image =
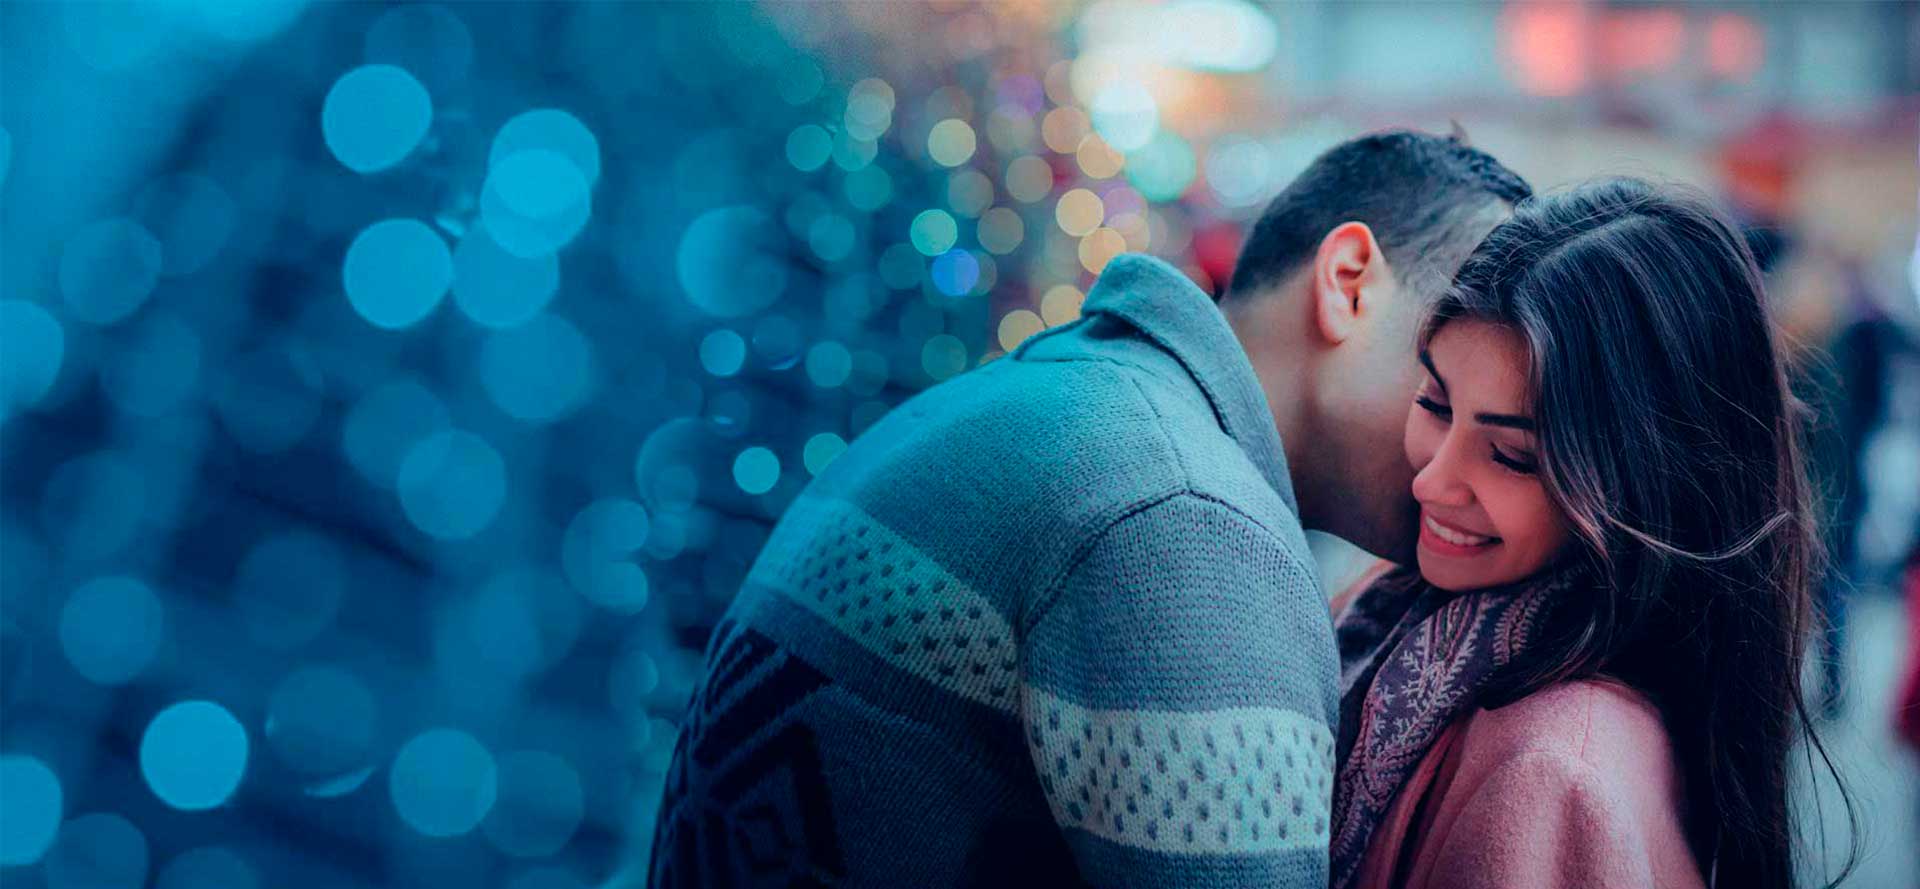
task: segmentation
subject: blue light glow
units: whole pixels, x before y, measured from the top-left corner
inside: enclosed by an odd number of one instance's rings
[[[590,396],[593,386],[594,363],[589,342],[571,323],[554,315],[542,315],[520,326],[494,332],[487,338],[480,355],[480,372],[482,383],[492,401],[510,417],[536,424],[551,422],[569,415]]]
[[[851,375],[853,361],[851,352],[842,344],[834,341],[826,341],[814,345],[807,353],[805,365],[807,375],[814,384],[823,388],[835,388],[844,384]]]
[[[58,833],[63,814],[64,796],[60,781],[46,764],[32,756],[0,754],[0,786],[6,789],[0,796],[0,866],[30,865],[44,855]]]
[[[757,207],[735,206],[706,211],[692,222],[682,236],[677,253],[676,269],[681,284],[693,306],[718,318],[739,318],[759,312],[779,300],[787,283],[787,266],[783,259],[786,240],[775,221]]]
[[[397,754],[391,769],[389,787],[391,798],[401,819],[418,832],[432,837],[450,837],[467,833],[480,823],[496,802],[498,774],[493,756],[471,735],[455,729],[443,728],[426,731],[410,740]]]
[[[23,300],[0,300],[0,329],[5,331],[5,348],[0,349],[0,420],[32,405],[45,395],[57,378],[65,357],[65,334],[59,322],[37,304]]]
[[[404,512],[415,526],[432,537],[449,540],[469,538],[488,527],[499,513],[507,492],[505,463],[495,449],[479,436],[460,430],[448,430],[413,445],[402,463],[396,485]]]
[[[522,151],[543,150],[558,153],[576,169],[586,186],[590,186],[598,180],[601,170],[599,142],[591,130],[574,115],[560,109],[546,108],[523,112],[504,124],[494,138],[489,153],[489,167],[497,167],[514,154]]]
[[[346,417],[342,432],[343,447],[350,462],[361,474],[378,487],[391,489],[395,486],[401,464],[410,448],[417,443],[451,427],[451,417],[447,407],[432,391],[414,379],[401,379],[373,390],[359,400]]]
[[[928,209],[917,215],[910,226],[910,237],[915,248],[925,256],[938,256],[953,248],[959,235],[956,220],[946,211],[938,209]]]
[[[343,285],[354,310],[379,328],[400,329],[416,323],[431,313],[453,283],[453,260],[443,239],[425,224],[414,219],[389,219],[369,225],[352,241],[343,263]]]
[[[492,164],[481,193],[481,217],[492,239],[509,253],[526,259],[550,255],[573,240],[585,226],[592,212],[590,182],[572,159],[554,150],[538,148],[513,151]]]
[[[129,577],[110,577],[93,580],[74,591],[60,613],[59,634],[63,652],[77,671],[91,681],[105,686],[125,683],[145,670],[157,653],[166,633],[162,602],[144,583]]]
[[[810,475],[818,476],[848,448],[847,442],[837,434],[828,432],[817,434],[809,438],[803,449],[803,464]]]
[[[962,296],[968,294],[980,280],[981,268],[979,261],[968,251],[956,249],[942,254],[934,258],[929,274],[936,288],[948,296]]]
[[[786,157],[794,167],[804,172],[811,172],[818,169],[827,162],[833,150],[833,137],[823,128],[815,124],[805,124],[791,131],[786,141]]]
[[[186,811],[206,810],[223,804],[239,786],[246,769],[249,743],[244,728],[224,707],[209,701],[187,701],[170,706],[155,717],[143,735],[139,755],[142,774],[154,793],[169,806]]]
[[[105,325],[121,321],[140,307],[154,289],[163,265],[162,245],[146,228],[129,219],[115,218],[94,223],[80,229],[68,240],[62,252],[58,272],[60,290],[74,316],[89,323]]]
[[[553,855],[565,846],[580,824],[584,814],[584,794],[578,773],[562,757],[542,751],[518,751],[501,756],[498,765],[498,799],[482,825],[484,834],[494,846],[510,856],[526,858]]]
[[[521,257],[507,251],[489,237],[483,224],[476,224],[462,238],[452,255],[453,269],[452,292],[457,307],[474,322],[490,328],[506,328],[518,325],[534,317],[547,306],[554,296],[561,281],[558,258],[551,254],[530,258]]]
[[[587,599],[601,606],[620,613],[633,613],[642,609],[648,601],[649,585],[646,574],[638,563],[637,554],[646,544],[651,524],[646,510],[639,503],[617,498],[606,498],[595,502],[577,514],[569,524],[563,539],[561,561],[569,581]]]
[[[326,145],[340,163],[360,174],[374,173],[400,164],[419,144],[431,126],[434,105],[425,87],[404,69],[386,63],[360,66],[341,76],[328,92],[322,110],[322,132]]]
[[[770,449],[763,447],[751,447],[741,452],[736,458],[733,465],[733,474],[736,484],[748,494],[757,495],[767,493],[778,483],[781,471],[779,459]]]
[[[712,375],[724,378],[737,374],[744,364],[747,349],[745,340],[736,332],[726,329],[718,329],[707,334],[700,343],[699,356],[703,368]]]

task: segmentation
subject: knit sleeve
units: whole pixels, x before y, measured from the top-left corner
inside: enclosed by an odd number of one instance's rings
[[[1337,710],[1334,646],[1327,606],[1307,554],[1285,545],[1279,536],[1227,504],[1183,494],[1122,519],[1092,542],[1022,642],[1022,715],[1034,764],[1052,812],[1088,882],[1103,887],[1326,886],[1328,817],[1333,768],[1331,724]]]
[[[1644,827],[1626,800],[1613,793],[1593,767],[1578,758],[1557,753],[1536,752],[1518,756],[1473,789],[1446,836],[1437,838],[1428,872],[1436,875],[1434,884],[1454,889],[1514,889],[1543,886],[1575,886],[1609,889],[1684,885],[1671,874],[1655,874]]]

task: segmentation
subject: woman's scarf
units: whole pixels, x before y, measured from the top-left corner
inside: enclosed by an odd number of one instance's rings
[[[1332,889],[1347,889],[1356,877],[1375,830],[1424,757],[1446,729],[1460,717],[1500,699],[1516,678],[1533,674],[1550,655],[1539,650],[1569,627],[1572,597],[1584,594],[1578,571],[1552,571],[1513,585],[1457,594],[1424,583],[1415,570],[1401,567],[1384,575],[1364,590],[1338,620],[1336,633],[1342,665],[1342,694],[1331,844]]]

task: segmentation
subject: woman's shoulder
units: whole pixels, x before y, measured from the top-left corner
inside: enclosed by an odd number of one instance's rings
[[[1578,764],[1598,768],[1602,774],[1629,776],[1669,775],[1672,767],[1671,741],[1658,709],[1645,694],[1619,681],[1606,678],[1591,678],[1557,683],[1497,709],[1475,711],[1463,726],[1461,757],[1494,764],[1536,754],[1549,761],[1558,760],[1570,768]]]

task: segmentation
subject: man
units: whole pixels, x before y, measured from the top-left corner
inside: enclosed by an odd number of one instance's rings
[[[1140,255],[1114,259],[1088,296],[1082,319],[1032,338],[1006,357],[911,399],[866,433],[800,496],[780,522],[710,646],[707,677],[687,717],[660,814],[650,879],[655,886],[816,885],[899,887],[1064,885],[1324,887],[1338,687],[1331,625],[1302,526],[1337,534],[1385,557],[1405,555],[1415,536],[1400,432],[1417,375],[1413,338],[1423,306],[1529,187],[1491,158],[1453,139],[1399,131],[1364,137],[1330,149],[1274,200],[1252,232],[1227,295],[1217,305],[1169,265]]]

